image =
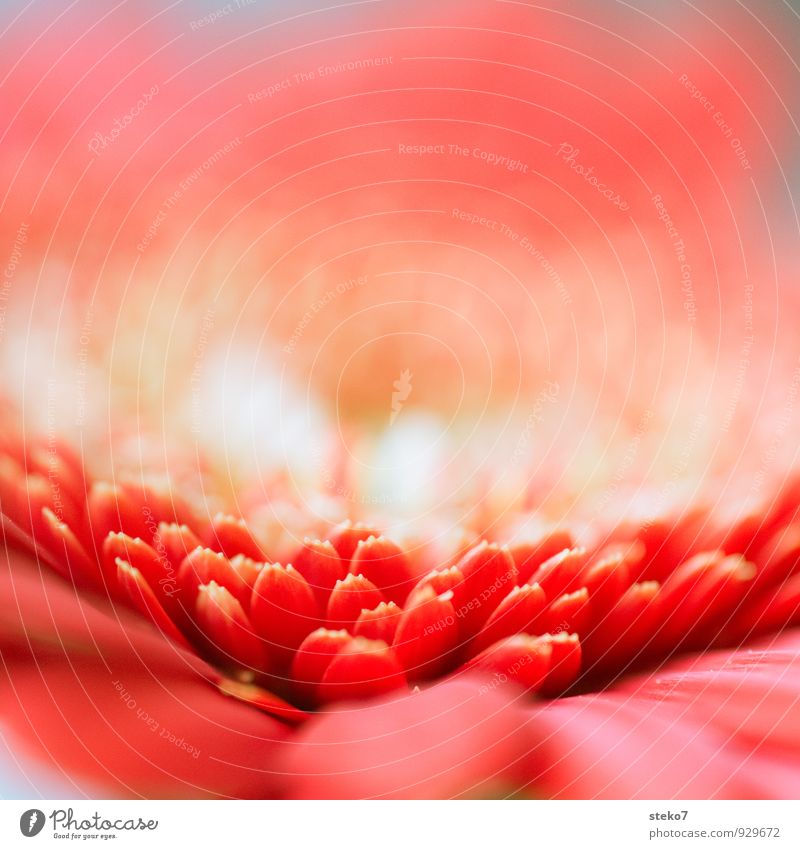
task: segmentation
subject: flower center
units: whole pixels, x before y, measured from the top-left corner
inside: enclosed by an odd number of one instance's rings
[[[6,540],[34,551],[45,562],[76,586],[137,610],[176,643],[199,654],[219,670],[217,683],[224,691],[290,719],[335,702],[379,696],[473,669],[482,672],[492,684],[514,683],[534,695],[552,697],[609,680],[639,664],[660,662],[676,652],[729,644],[800,622],[800,536],[792,523],[798,485],[794,482],[767,510],[715,533],[707,516],[689,512],[673,522],[652,523],[634,533],[616,531],[591,548],[578,547],[569,531],[555,528],[532,542],[475,542],[433,564],[415,550],[405,550],[374,528],[346,521],[332,529],[325,539],[307,538],[273,562],[267,542],[242,520],[223,514],[204,520],[174,493],[139,484],[112,485],[88,481],[82,465],[66,448],[0,455],[0,503]]]

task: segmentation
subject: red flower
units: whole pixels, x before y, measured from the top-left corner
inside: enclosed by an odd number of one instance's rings
[[[105,10],[90,22],[74,3],[51,25],[22,12],[1,29],[16,47],[4,50],[0,234],[11,249],[0,291],[0,358],[4,366],[0,493],[4,554],[0,584],[0,723],[11,750],[77,795],[269,797],[796,797],[800,789],[800,539],[794,434],[798,380],[791,281],[796,269],[789,159],[793,127],[781,96],[796,68],[766,35],[785,26],[780,9],[755,28],[751,10],[732,8],[724,27],[674,10],[669,22],[580,2],[569,15],[523,4],[390,2],[273,19],[269,3],[218,22],[177,19],[178,11]]]
[[[711,527],[694,538],[694,554],[672,569],[640,538],[550,554],[550,540],[569,541],[563,532],[510,548],[480,543],[427,574],[414,559],[383,538],[350,543],[361,531],[346,524],[330,535],[337,545],[306,541],[298,551],[329,558],[343,576],[331,588],[328,567],[306,568],[309,581],[292,566],[250,560],[256,540],[244,524],[183,514],[180,526],[173,501],[154,490],[94,483],[67,452],[52,452],[51,490],[40,488],[33,445],[24,456],[6,449],[1,496],[6,540],[38,557],[12,556],[3,576],[4,609],[10,611],[1,630],[5,719],[26,751],[64,771],[78,791],[155,795],[424,796],[522,792],[570,797],[736,797],[792,795],[798,790],[797,704],[800,699],[800,645],[796,631],[737,649],[742,640],[800,623],[800,546],[786,542],[799,487],[789,487],[749,533],[744,523],[724,531],[748,556],[702,548],[716,538]],[[727,644],[734,647],[671,661],[673,655]],[[58,492],[60,509],[73,523],[57,520],[48,493]],[[646,664],[657,671],[617,680],[620,674]],[[130,537],[143,514],[158,522]],[[417,583],[411,592],[398,590],[400,574]],[[367,561],[372,581],[356,570]]]

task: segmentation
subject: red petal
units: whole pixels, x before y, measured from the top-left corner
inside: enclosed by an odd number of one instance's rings
[[[331,630],[319,628],[308,635],[302,642],[293,659],[291,671],[293,682],[303,700],[312,703],[316,702],[319,689],[326,671],[332,659],[352,638],[346,630]]]
[[[148,541],[154,535],[160,523],[174,523],[180,525],[196,526],[197,520],[192,509],[168,482],[146,483],[138,481],[123,481],[119,486],[132,503],[136,504],[148,528]]]
[[[625,665],[632,660],[644,658],[646,651],[652,648],[651,641],[658,621],[654,601],[660,589],[658,582],[650,581],[632,585],[600,623],[596,624],[583,640],[584,667],[589,673],[604,669],[613,669],[618,672],[625,672]]]
[[[452,592],[437,596],[429,586],[424,593],[417,594],[417,602],[403,612],[398,625],[393,647],[396,655],[409,680],[421,680],[433,677],[442,672],[451,664],[453,652],[459,644],[459,626],[452,603]]]
[[[0,605],[5,612],[0,625],[0,700],[3,706],[3,732],[17,756],[68,777],[74,794],[93,798],[134,797],[152,798],[269,796],[279,794],[283,780],[271,768],[288,733],[286,725],[234,699],[224,697],[209,681],[213,671],[193,655],[183,652],[127,611],[117,610],[108,615],[82,600],[73,589],[25,558],[15,558],[11,567],[0,557]]]
[[[54,488],[76,505],[83,503],[86,492],[85,476],[86,472],[81,458],[76,456],[68,445],[56,439],[51,444],[50,440],[38,447],[33,447],[30,452],[28,471],[36,472],[51,480]]]
[[[659,517],[648,522],[634,534],[634,538],[639,539],[644,546],[645,552],[634,576],[637,582],[663,581],[673,572],[675,565],[686,559],[687,555],[697,551],[698,544],[702,538],[702,528],[707,522],[707,510],[701,506],[683,510],[679,515],[668,515]]]
[[[509,550],[516,566],[518,573],[518,580],[520,584],[529,582],[540,565],[555,555],[574,546],[574,541],[569,531],[562,529],[555,529],[542,536],[538,541],[517,543],[509,546]]]
[[[450,590],[454,590],[456,586],[462,583],[465,578],[457,567],[454,566],[446,569],[432,571],[422,577],[410,593],[406,602],[408,606],[414,604],[418,599],[418,595],[422,593],[426,587],[431,587],[436,595],[440,595]]]
[[[222,663],[228,665],[240,665],[256,671],[266,671],[269,661],[265,645],[255,634],[248,618],[237,599],[225,588],[212,581],[200,586],[196,602],[196,621]]]
[[[59,521],[49,508],[43,508],[43,518],[51,534],[51,539],[47,547],[65,569],[62,574],[77,585],[94,589],[104,595],[108,593],[110,587],[116,587],[116,567],[110,577],[114,580],[109,580],[104,576],[96,562],[87,553],[68,525]]]
[[[712,570],[697,592],[697,601],[698,613],[694,621],[687,625],[686,645],[706,648],[712,645],[723,629],[738,616],[743,602],[748,597],[756,571],[754,565],[738,555],[726,558]]]
[[[104,482],[96,482],[91,487],[88,497],[89,526],[98,552],[102,550],[103,543],[110,532],[122,532],[132,538],[150,539],[151,533],[138,505],[133,502],[129,495],[120,489]]]
[[[332,799],[355,798],[395,798],[418,799],[449,798],[460,795],[477,796],[494,791],[497,784],[514,787],[513,772],[525,754],[529,744],[513,692],[501,688],[479,695],[480,682],[466,677],[444,682],[418,693],[392,696],[385,700],[356,707],[352,705],[317,716],[300,730],[280,767],[291,776],[291,792],[294,797]]]
[[[765,510],[763,502],[756,503],[748,512],[744,513],[741,504],[735,502],[730,506],[735,510],[736,520],[731,524],[726,521],[727,517],[719,514],[715,517],[722,527],[722,534],[716,546],[722,550],[749,555],[767,545],[774,534],[787,524],[787,519],[795,515],[797,504],[797,478],[787,481],[787,485],[782,495],[774,496],[770,510]],[[789,495],[789,504],[783,499]]]
[[[669,615],[678,610],[686,599],[695,591],[700,582],[712,567],[722,562],[725,556],[720,550],[700,553],[681,563],[664,581],[659,597],[659,605],[662,609],[662,615]]]
[[[535,792],[565,798],[711,799],[796,798],[800,792],[800,651],[800,633],[794,631],[745,649],[718,651],[674,661],[652,674],[637,676],[603,693],[558,700],[532,710],[527,728],[540,740],[530,759],[530,783]]]
[[[197,548],[185,557],[178,570],[178,585],[180,592],[179,601],[190,615],[193,615],[199,586],[213,581],[226,589],[234,595],[245,610],[249,610],[252,588],[248,582],[233,566],[226,556],[206,548]]]
[[[757,566],[757,571],[753,583],[753,590],[756,591],[764,587],[781,583],[795,575],[800,569],[800,527],[780,528],[766,546],[762,547],[753,558]]]
[[[118,559],[124,560],[138,570],[153,591],[162,606],[169,611],[173,603],[172,599],[177,589],[177,579],[175,571],[169,562],[165,560],[149,545],[139,538],[134,539],[122,533],[111,533],[103,542],[102,554],[105,573],[109,576],[115,575]]]
[[[528,729],[539,741],[539,746],[532,749],[530,757],[530,792],[559,799],[666,799],[755,798],[753,785],[734,774],[741,768],[747,769],[744,757],[732,755],[730,743],[711,727],[697,726],[686,712],[676,709],[654,711],[652,702],[616,695],[612,692],[555,700],[532,710]]]
[[[318,540],[306,539],[291,561],[292,565],[305,579],[313,591],[321,609],[325,608],[331,592],[337,580],[343,579],[347,573],[347,567],[330,541],[322,542]]]
[[[195,549],[202,546],[200,540],[188,526],[171,523],[162,523],[158,525],[157,531],[153,541],[153,547],[165,558],[170,562],[174,569],[178,569],[185,557]]]
[[[460,622],[461,633],[465,638],[473,636],[485,622],[516,582],[516,567],[507,549],[483,542],[464,555],[457,565],[458,569],[463,574],[463,581],[453,588],[453,605]]]
[[[240,580],[234,588],[228,587],[237,597],[245,610],[249,610],[253,589],[260,573],[264,566],[264,562],[259,562],[240,554],[233,557],[230,561],[231,567]]]
[[[329,599],[327,609],[327,620],[331,628],[349,627],[357,620],[363,610],[371,610],[378,606],[384,600],[382,594],[374,584],[363,576],[359,575],[348,574],[343,580],[337,581]]]
[[[381,532],[374,528],[360,523],[353,524],[349,519],[334,528],[329,535],[328,539],[346,564],[350,561],[359,542],[367,539],[371,536],[379,537]]]
[[[552,653],[551,639],[520,634],[500,641],[478,655],[466,664],[466,669],[478,669],[493,673],[492,679],[485,687],[497,686],[511,680],[523,687],[526,691],[534,693],[541,689],[550,669]]]
[[[242,554],[256,561],[265,561],[265,554],[243,520],[219,513],[213,518],[207,536],[207,543],[208,547],[221,552],[230,559],[238,554]]]
[[[373,640],[381,640],[392,646],[400,619],[403,612],[394,602],[381,602],[377,607],[371,610],[363,610],[356,621],[353,630],[353,636],[360,636]]]
[[[25,476],[24,472],[12,461],[6,457],[0,457],[0,506],[2,513],[16,525],[26,535],[39,544],[51,542],[51,537],[43,517],[43,509],[52,507],[52,492],[46,480],[39,475]]]
[[[406,686],[406,679],[401,667],[391,649],[381,641],[373,641],[358,637],[354,637],[335,654],[324,673],[322,685],[318,691],[319,698],[327,703],[339,701],[370,698],[379,696]]]
[[[269,643],[271,653],[276,653],[283,661],[287,662],[306,636],[320,625],[318,608],[313,593],[302,575],[291,566],[284,567],[280,564],[265,564],[258,576],[253,592],[250,610],[250,618],[257,633]]]
[[[82,476],[54,450],[46,447],[41,449],[32,449],[28,467],[29,473],[38,475],[47,481],[50,492],[51,506],[59,521],[64,522],[79,533],[83,542],[89,544],[89,539],[82,533],[85,529],[85,512],[84,507],[86,493]]]
[[[777,631],[800,624],[800,575],[796,575],[779,586],[768,590],[756,598],[748,601],[746,609],[738,614],[737,619],[730,628],[730,638],[736,640],[744,640],[756,635]]]
[[[582,580],[589,593],[593,619],[598,622],[617,602],[633,582],[631,571],[624,553],[620,552],[603,557],[589,566]]]
[[[538,583],[543,589],[548,600],[553,600],[580,587],[579,579],[587,558],[586,551],[580,547],[561,551],[540,565],[534,573],[531,583]]]
[[[657,645],[668,647],[677,646],[691,639],[693,635],[717,619],[717,628],[726,621],[731,611],[743,598],[755,573],[754,567],[739,557],[727,558],[720,552],[711,552],[695,556],[678,568],[665,582],[657,600],[658,629],[656,639]],[[716,634],[704,635],[703,644],[708,645]]]
[[[554,697],[560,695],[576,681],[581,671],[582,655],[580,642],[577,635],[564,633],[543,635],[542,639],[549,643],[552,651],[549,671],[541,689],[542,694],[549,697]]]
[[[25,495],[25,472],[12,458],[4,454],[0,454],[0,508],[3,514],[28,535],[31,535],[30,512],[24,503]],[[50,506],[45,494],[39,509]]]
[[[547,606],[545,594],[538,584],[526,584],[513,588],[491,615],[470,645],[469,650],[471,654],[477,654],[499,640],[520,633],[539,633],[538,629],[544,625],[543,614]]]
[[[545,630],[552,634],[567,633],[585,634],[589,631],[590,615],[590,601],[588,592],[585,587],[572,593],[565,594],[558,598],[549,606],[545,618]]]
[[[758,748],[766,743],[784,752],[786,766],[793,762],[800,766],[800,715],[797,709],[800,704],[800,632],[794,631],[767,639],[743,649],[718,651],[699,656],[689,656],[669,664],[655,673],[636,677],[618,689],[620,697],[645,698],[654,706],[665,704],[686,706],[693,721],[701,724],[708,723],[741,746]],[[767,773],[764,789],[780,795],[780,791]],[[794,783],[800,787],[800,771],[795,770]]]
[[[359,542],[353,555],[349,569],[352,574],[363,575],[379,588],[386,599],[403,605],[414,583],[414,576],[406,555],[395,543],[383,537],[370,537],[366,540]]]
[[[272,716],[278,717],[294,724],[301,724],[309,719],[310,715],[265,689],[255,684],[245,683],[223,676],[218,676],[215,681],[221,693],[232,697]]]
[[[168,615],[156,597],[152,589],[138,570],[125,561],[118,558],[116,564],[118,568],[118,581],[120,588],[127,596],[136,609],[156,627],[159,631],[179,645],[185,648],[190,648],[189,644]]]

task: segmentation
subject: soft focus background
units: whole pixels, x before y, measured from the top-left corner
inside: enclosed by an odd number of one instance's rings
[[[800,11],[788,2],[589,2],[357,0],[349,3],[244,0],[164,3],[49,0],[0,6],[0,355],[3,396],[23,428],[69,439],[98,473],[170,476],[204,504],[275,522],[292,538],[347,516],[370,519],[404,537],[431,539],[470,531],[507,537],[529,522],[567,521],[584,530],[699,500],[734,513],[765,494],[796,465],[800,385],[798,253],[800,162]]]

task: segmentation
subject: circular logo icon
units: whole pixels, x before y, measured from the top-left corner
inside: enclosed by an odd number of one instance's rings
[[[20,829],[22,834],[26,836],[31,837],[38,835],[44,827],[45,821],[45,815],[40,809],[31,809],[24,812],[20,818]]]

